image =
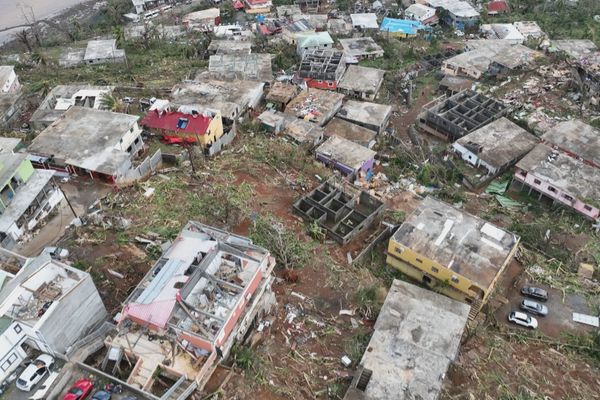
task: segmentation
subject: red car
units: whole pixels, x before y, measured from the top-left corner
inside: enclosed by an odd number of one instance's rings
[[[91,392],[93,388],[94,384],[91,380],[87,379],[81,379],[76,381],[64,397],[63,400],[82,400],[86,398]]]

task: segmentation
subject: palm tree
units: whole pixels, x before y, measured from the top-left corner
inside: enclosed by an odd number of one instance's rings
[[[124,105],[118,98],[111,94],[105,93],[100,98],[100,106],[104,109],[115,112],[120,112],[124,109]]]
[[[114,26],[112,29],[113,37],[115,38],[117,46],[120,47],[122,46],[125,40],[124,31],[122,26]]]

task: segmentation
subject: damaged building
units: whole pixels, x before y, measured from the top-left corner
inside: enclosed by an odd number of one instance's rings
[[[390,239],[387,254],[387,263],[413,279],[450,297],[471,305],[470,318],[474,317],[489,297],[518,248],[520,237],[430,196],[424,199],[416,210],[407,218]]]
[[[384,55],[384,50],[370,37],[362,37],[356,38],[339,39],[339,42],[343,49],[345,54],[357,60],[370,59],[381,57]]]
[[[74,84],[72,85],[59,85],[53,88],[44,99],[30,118],[30,122],[34,129],[39,130],[47,127],[59,118],[70,108],[74,106],[97,109],[105,109],[102,105],[102,97],[112,95],[114,87],[108,86],[103,86],[81,85]]]
[[[271,82],[273,79],[271,64],[271,54],[266,54],[252,53],[250,54],[218,54],[210,56],[209,61],[208,74],[211,79],[230,81],[231,80],[247,80],[263,82]]]
[[[252,42],[248,41],[235,40],[217,39],[213,39],[207,49],[207,53],[210,55],[218,55],[222,54],[237,55],[247,55],[251,54]]]
[[[344,95],[336,92],[316,89],[312,89],[303,91],[291,101],[285,109],[285,113],[314,122],[320,126],[324,126],[337,112],[341,108]]]
[[[335,90],[346,69],[346,62],[343,52],[336,50],[322,50],[317,49],[304,52],[297,75],[304,80],[309,88],[328,89]]]
[[[385,130],[392,115],[392,106],[376,103],[348,100],[343,104],[336,117],[343,119],[373,131],[380,135]]]
[[[5,272],[4,284],[0,293],[0,383],[10,376],[29,356],[25,349],[30,348],[58,357],[64,358],[70,346],[90,332],[107,317],[107,313],[90,274],[52,259],[49,255],[43,254],[36,258],[28,259],[16,275]]]
[[[325,127],[325,137],[337,136],[361,145],[370,149],[375,145],[377,133],[371,130],[337,117],[331,120]]]
[[[589,125],[580,120],[577,119],[560,122],[541,136],[541,139],[550,146],[561,151],[590,165],[600,169],[600,130]]]
[[[276,82],[270,87],[269,91],[265,97],[265,100],[272,105],[272,107],[280,111],[283,111],[289,102],[298,94],[298,90],[296,85],[291,84],[282,82]]]
[[[464,90],[448,98],[442,97],[435,100],[425,105],[422,112],[419,116],[417,123],[418,127],[426,132],[434,135],[446,140],[455,141],[473,131],[507,114],[509,110],[504,104],[496,100],[471,90]]]
[[[469,2],[462,0],[424,0],[424,3],[428,6],[437,9],[444,10],[444,12],[439,13],[443,21],[456,29],[462,30],[476,25],[480,19],[480,14]]]
[[[535,136],[506,118],[502,117],[460,138],[452,145],[453,151],[459,155],[465,162],[477,168],[472,174],[464,173],[463,181],[467,187],[473,189],[483,185],[510,168],[533,148],[539,142]],[[479,171],[484,171],[483,176]]]
[[[324,183],[307,195],[296,201],[293,206],[294,212],[309,222],[315,222],[326,231],[329,236],[341,245],[348,243],[362,231],[370,226],[385,208],[384,204],[364,191],[350,185],[336,185],[332,181]]]
[[[355,179],[363,176],[367,177],[373,173],[376,152],[352,141],[336,136],[332,136],[315,149],[315,154],[317,159],[326,165],[339,171],[351,181]]]
[[[15,93],[19,91],[21,87],[18,77],[15,71],[13,66],[8,66],[4,65],[0,67],[0,93],[4,94],[7,93]]]
[[[307,51],[318,50],[325,50],[332,49],[334,42],[328,32],[305,32],[300,34],[296,35],[296,40],[297,54],[301,56]]]
[[[373,400],[386,399],[409,400],[415,399],[426,400],[436,400],[441,393],[444,380],[450,365],[457,359],[461,342],[462,335],[468,321],[469,307],[465,304],[401,280],[394,279],[376,321],[373,334],[360,361],[344,400]]]
[[[324,137],[324,128],[312,122],[303,119],[293,118],[293,120],[287,122],[283,130],[283,134],[294,143],[311,148],[323,141]]]
[[[195,389],[201,390],[207,382],[217,365],[228,357],[233,346],[244,338],[251,326],[275,304],[275,296],[271,289],[275,260],[266,249],[253,244],[250,239],[195,222],[189,222],[129,296],[125,303],[118,326],[119,334],[106,338],[105,343],[108,348],[123,352],[136,363],[126,380],[128,384],[150,393],[155,382],[164,377],[176,382],[171,389],[189,393]],[[158,336],[165,340],[153,340]]]
[[[336,87],[339,91],[351,97],[368,100],[374,100],[384,80],[385,70],[354,65],[350,65]]]

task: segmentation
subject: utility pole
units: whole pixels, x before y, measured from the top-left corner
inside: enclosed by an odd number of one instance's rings
[[[79,218],[72,205],[69,199],[66,194],[59,185],[58,185],[53,176],[52,180],[55,186],[60,190],[63,195],[63,196],[67,202],[68,205],[71,211],[75,218]]]

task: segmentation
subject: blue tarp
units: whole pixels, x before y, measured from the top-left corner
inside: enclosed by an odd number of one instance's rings
[[[417,21],[409,20],[405,20],[390,18],[385,17],[381,23],[380,30],[383,31],[393,33],[401,33],[409,35],[416,35],[419,30],[425,30],[429,28]]]

